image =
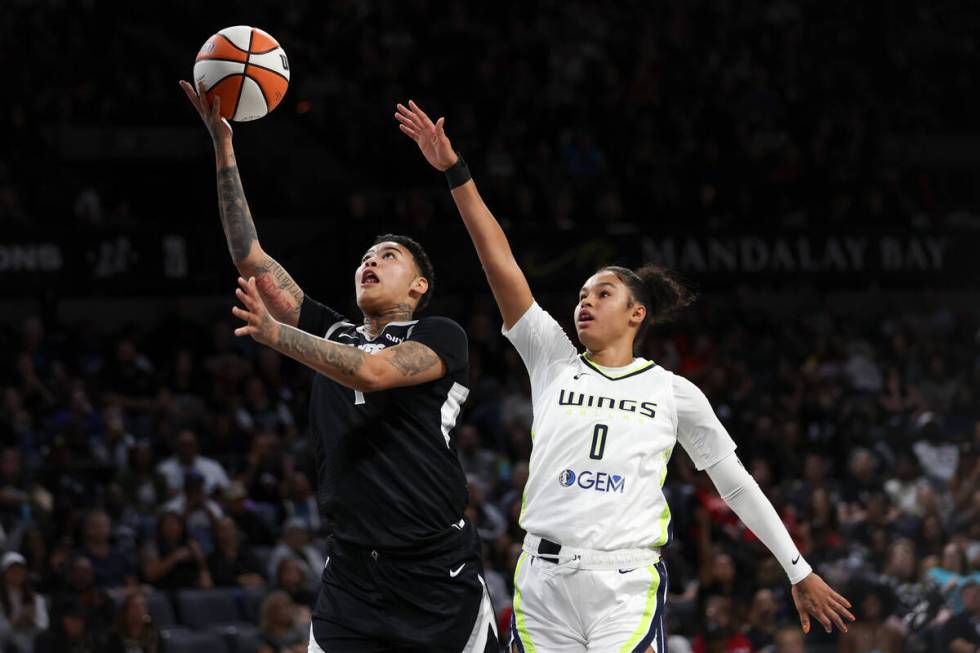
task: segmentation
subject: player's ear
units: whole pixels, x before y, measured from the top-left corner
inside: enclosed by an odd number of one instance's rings
[[[638,325],[642,324],[646,316],[647,312],[646,308],[643,304],[636,302],[633,307],[631,313],[630,320]]]
[[[420,276],[415,278],[410,289],[418,294],[419,298],[427,292],[429,288],[429,281],[424,277]]]

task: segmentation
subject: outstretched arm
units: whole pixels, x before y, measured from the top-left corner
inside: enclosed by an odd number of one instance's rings
[[[504,322],[505,328],[510,329],[525,313],[534,301],[526,278],[515,260],[508,241],[502,229],[480,196],[472,179],[452,190],[452,195],[475,247]],[[403,133],[415,141],[430,164],[438,170],[444,171],[457,163],[458,157],[444,131],[444,117],[433,123],[421,108],[410,100],[408,107],[398,103],[395,116]]]
[[[431,349],[422,343],[410,340],[384,349],[376,354],[368,355],[358,348],[329,341],[278,321],[268,311],[257,289],[256,279],[239,279],[239,287],[235,293],[245,308],[233,307],[232,313],[247,323],[234,331],[237,336],[249,335],[258,342],[266,345],[349,388],[363,392],[374,392],[391,388],[423,384],[440,378],[447,373],[446,363]]]
[[[834,624],[842,632],[848,631],[844,619],[854,621],[854,616],[847,610],[852,606],[849,602],[825,583],[802,558],[774,507],[733,452],[706,470],[722,498],[743,522],[774,555],[787,573],[792,584],[792,593],[804,632],[809,632],[811,615],[817,619],[829,634]]]
[[[220,98],[216,96],[213,105],[208,106],[203,85],[199,85],[199,93],[187,81],[181,81],[180,85],[210,132],[215,148],[219,205],[222,226],[233,262],[243,277],[255,277],[258,289],[273,316],[278,320],[292,326],[298,324],[304,293],[284,268],[260,247],[255,227],[245,196],[236,161],[232,140],[232,130],[229,123],[220,114]]]

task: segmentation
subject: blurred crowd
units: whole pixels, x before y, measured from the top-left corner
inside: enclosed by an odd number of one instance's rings
[[[0,113],[0,224],[6,233],[35,229],[181,225],[214,218],[214,191],[206,133],[177,87],[205,38],[223,26],[248,23],[277,36],[290,56],[292,87],[276,114],[254,125],[235,125],[246,187],[258,216],[322,218],[325,232],[341,221],[395,220],[410,232],[425,234],[446,198],[441,182],[394,126],[393,104],[411,97],[440,116],[498,216],[509,230],[637,232],[647,224],[770,230],[952,227],[968,223],[979,185],[953,149],[928,146],[935,133],[975,134],[980,16],[948,0],[912,3],[820,3],[808,0],[436,3],[358,0],[204,3],[180,0],[152,13],[140,3],[10,0],[0,14],[0,49],[11,90]],[[304,651],[329,525],[317,511],[312,451],[306,426],[310,372],[233,334],[230,320],[178,308],[150,323],[107,330],[91,319],[65,323],[50,315],[0,323],[0,653],[64,651],[157,652],[191,640],[204,628],[194,602],[220,613],[264,653]],[[769,315],[708,296],[679,322],[652,334],[645,355],[700,385],[739,444],[740,454],[814,568],[851,600],[859,620],[844,637],[815,630],[803,638],[783,571],[677,449],[666,480],[677,539],[666,553],[671,582],[667,618],[674,653],[974,652],[980,634],[980,315],[897,305],[886,312],[817,310]],[[471,393],[457,430],[458,452],[471,488],[468,514],[483,539],[488,583],[502,629],[509,619],[513,572],[523,533],[516,520],[529,467],[531,405],[526,374],[485,297],[465,300],[454,316],[470,335]]]
[[[12,0],[0,17],[0,57],[25,63],[8,70],[9,100],[0,119],[10,138],[0,154],[0,223],[127,224],[165,216],[170,222],[197,219],[187,207],[214,206],[205,134],[175,82],[191,75],[193,57],[209,34],[232,24],[258,25],[280,39],[291,59],[292,85],[282,107],[269,119],[238,127],[248,190],[261,205],[283,208],[282,215],[375,218],[396,213],[423,227],[431,218],[439,183],[391,119],[395,102],[412,97],[446,120],[447,129],[502,217],[519,225],[570,230],[581,224],[621,232],[654,215],[661,224],[695,220],[716,231],[746,223],[800,229],[817,226],[925,227],[957,223],[977,203],[975,177],[954,142],[957,134],[975,135],[979,15],[950,0],[908,3],[827,3],[803,0],[625,2],[600,4],[579,0],[484,3],[357,0],[201,3],[179,0],[162,12],[105,0]],[[64,66],[65,52],[84,58],[85,66]],[[247,182],[266,176],[276,179],[266,188]],[[178,163],[200,160],[177,174]],[[929,140],[938,133],[951,135],[948,141]],[[188,151],[183,134],[200,147]]]
[[[302,647],[323,560],[322,544],[331,527],[316,510],[314,469],[306,423],[310,372],[249,340],[234,337],[230,320],[190,315],[177,310],[147,326],[104,332],[90,322],[64,324],[35,317],[0,327],[0,549],[0,651],[157,651],[161,635],[199,622],[179,605],[177,622],[158,625],[154,604],[183,601],[187,589],[225,588],[252,602],[260,639],[274,652]],[[706,299],[682,321],[650,337],[646,355],[701,385],[738,444],[741,457],[777,509],[809,562],[851,600],[859,620],[844,637],[813,630],[803,642],[784,572],[730,511],[680,448],[674,453],[666,485],[677,540],[666,552],[670,577],[669,622],[673,651],[787,653],[803,651],[960,651],[953,644],[977,645],[980,620],[980,322],[977,315],[940,311],[859,321],[851,315],[814,311],[779,319]],[[527,376],[517,355],[497,332],[497,317],[479,301],[457,318],[470,334],[471,393],[457,430],[457,449],[471,489],[467,514],[483,540],[488,584],[502,629],[509,620],[513,572],[523,535],[517,519],[528,468],[531,409]]]

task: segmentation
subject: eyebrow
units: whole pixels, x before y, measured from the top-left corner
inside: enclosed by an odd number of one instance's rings
[[[393,251],[397,253],[401,254],[401,252],[397,247],[390,245],[383,247],[379,250],[372,250],[374,249],[368,250],[362,257],[362,261],[369,256],[372,252],[379,253],[386,251]]]
[[[615,287],[615,284],[614,284],[610,282],[600,282],[594,285],[599,286],[606,286]],[[580,289],[580,293],[585,291],[588,289],[584,286]]]

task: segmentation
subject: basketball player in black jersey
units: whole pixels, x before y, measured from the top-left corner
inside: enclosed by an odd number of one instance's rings
[[[315,370],[310,406],[310,424],[316,455],[318,503],[332,530],[321,585],[314,609],[310,652],[345,652],[498,651],[494,616],[482,576],[478,536],[463,516],[467,501],[466,481],[456,456],[454,425],[468,392],[468,347],[465,333],[454,321],[440,317],[413,318],[431,296],[434,276],[427,254],[417,242],[404,236],[382,235],[367,249],[354,275],[357,303],[364,316],[360,326],[307,296],[288,273],[261,248],[243,191],[233,150],[231,126],[220,116],[218,103],[209,106],[187,81],[180,84],[208,128],[215,145],[220,216],[231,256],[241,275],[236,293],[243,306],[232,311],[246,323],[237,330]]]

